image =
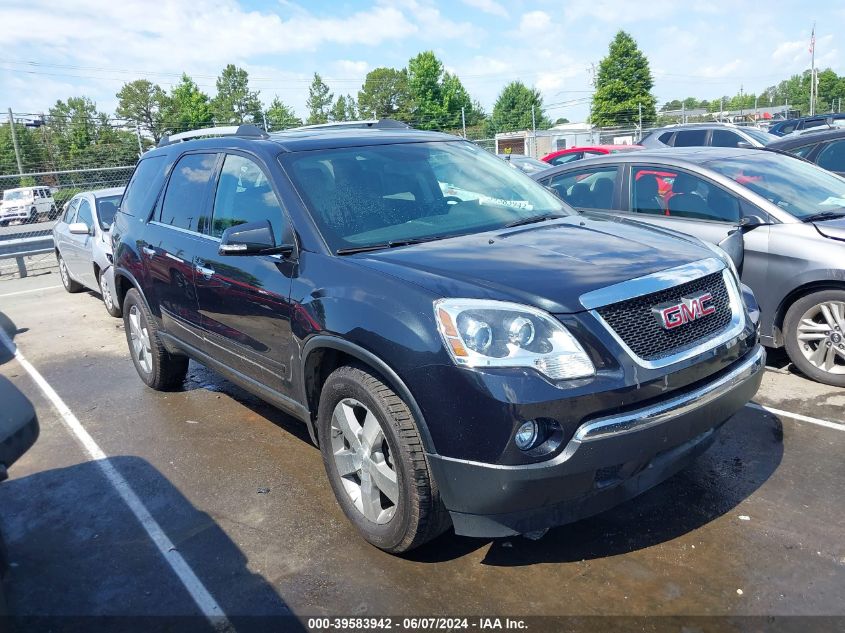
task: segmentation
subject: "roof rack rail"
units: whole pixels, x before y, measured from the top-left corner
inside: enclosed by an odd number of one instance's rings
[[[200,129],[184,132],[162,137],[158,144],[158,147],[166,146],[174,143],[207,136],[231,136],[264,139],[269,138],[268,133],[253,125],[243,124],[236,126],[224,126]]]
[[[346,129],[363,129],[367,128],[382,129],[411,129],[411,126],[403,122],[397,120],[386,118],[378,119],[351,121],[335,122],[302,126],[285,130],[286,131],[317,130]]]

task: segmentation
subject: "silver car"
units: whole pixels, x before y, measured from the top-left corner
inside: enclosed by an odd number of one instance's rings
[[[777,141],[778,137],[760,129],[747,126],[743,127],[724,123],[694,123],[690,124],[673,125],[653,130],[641,139],[640,145],[650,148],[708,146],[716,147],[763,147],[772,142]]]
[[[63,213],[52,230],[62,283],[68,292],[75,293],[87,288],[100,292],[105,306],[111,316],[121,317],[121,308],[115,302],[114,276],[110,228],[124,191],[122,187],[79,193],[66,204]]]
[[[732,234],[731,243],[738,245],[735,255],[743,282],[753,290],[761,307],[761,342],[770,347],[784,346],[793,364],[808,377],[827,384],[845,387],[845,179],[799,158],[766,150],[699,147],[695,148],[651,150],[598,157],[553,168],[532,177],[552,189],[572,206],[693,235],[709,243],[721,244]]]

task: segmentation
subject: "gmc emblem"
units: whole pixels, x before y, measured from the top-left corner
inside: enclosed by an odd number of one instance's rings
[[[652,311],[663,329],[671,330],[688,323],[715,313],[716,309],[712,304],[713,298],[710,292],[701,292],[687,297],[681,297],[679,302],[661,304],[653,307]]]

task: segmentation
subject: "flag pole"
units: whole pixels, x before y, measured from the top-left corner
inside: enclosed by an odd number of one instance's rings
[[[811,37],[811,43],[810,47],[811,57],[811,75],[810,98],[810,115],[815,115],[816,88],[815,69],[815,24],[814,22]]]

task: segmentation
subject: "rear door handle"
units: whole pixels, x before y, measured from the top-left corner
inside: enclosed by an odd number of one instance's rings
[[[143,246],[142,249],[143,253],[144,253],[149,256],[154,256],[156,252],[155,249],[145,246]]]
[[[214,269],[208,268],[202,266],[197,264],[195,267],[196,271],[202,275],[207,279],[210,279],[215,273]]]

